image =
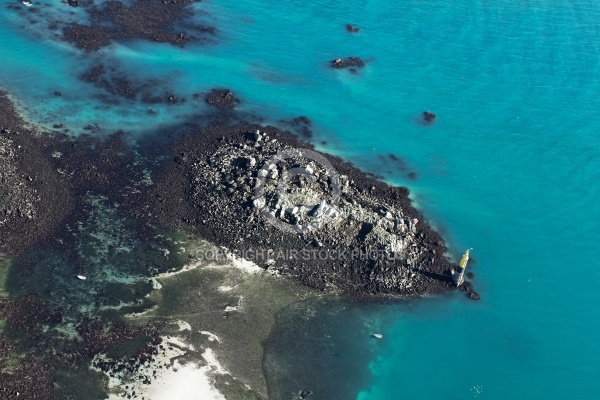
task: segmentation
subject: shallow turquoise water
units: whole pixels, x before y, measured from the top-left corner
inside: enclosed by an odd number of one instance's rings
[[[398,184],[410,186],[415,201],[447,239],[455,256],[473,246],[475,285],[483,300],[475,304],[458,293],[451,298],[427,299],[409,307],[401,304],[387,308],[381,326],[386,345],[371,350],[373,360],[355,371],[366,383],[357,400],[457,398],[589,398],[600,392],[597,333],[600,328],[596,283],[600,277],[596,257],[600,211],[595,199],[599,195],[600,69],[600,4],[590,1],[472,1],[453,4],[437,0],[396,2],[387,0],[350,2],[237,2],[225,0],[203,2],[196,6],[210,14],[206,19],[218,27],[217,43],[183,49],[147,43],[122,43],[102,52],[104,61],[138,77],[162,79],[160,84],[184,96],[216,86],[228,86],[243,99],[243,112],[263,114],[271,121],[305,114],[314,121],[316,144]],[[15,11],[0,12],[0,84],[22,102],[34,122],[62,122],[76,130],[95,120],[107,129],[123,127],[134,133],[167,126],[206,108],[201,101],[174,107],[152,106],[158,113],[148,116],[148,106],[124,102],[118,106],[106,106],[90,98],[94,91],[75,77],[94,61],[46,36],[30,32]],[[328,60],[356,54],[370,62],[358,75],[328,69]],[[419,176],[412,182],[380,158],[390,153],[403,157]],[[427,108],[438,115],[435,125],[425,127],[414,121]],[[343,30],[348,21],[362,29],[353,36]],[[53,90],[61,90],[63,97],[54,98]]]

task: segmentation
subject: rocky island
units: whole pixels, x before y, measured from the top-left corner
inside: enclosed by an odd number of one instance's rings
[[[228,88],[209,91],[205,100],[217,110],[203,123],[174,129],[165,147],[164,137],[138,144],[127,140],[123,131],[102,137],[45,132],[26,124],[6,95],[0,95],[0,208],[0,262],[11,260],[5,267],[10,298],[0,298],[0,314],[15,336],[4,337],[0,360],[19,356],[23,367],[0,375],[0,380],[10,393],[23,393],[32,398],[48,398],[74,390],[70,370],[87,371],[88,367],[124,383],[113,390],[135,399],[152,380],[175,359],[186,354],[205,357],[188,346],[174,351],[165,333],[173,323],[170,312],[154,313],[162,300],[149,300],[159,287],[156,278],[180,273],[189,262],[208,266],[232,259],[250,262],[252,268],[293,286],[277,287],[282,306],[319,293],[340,294],[345,297],[370,302],[439,293],[451,288],[452,263],[446,256],[447,249],[442,238],[412,205],[407,188],[391,186],[341,159],[318,151],[299,137],[311,137],[310,120],[303,116],[280,124],[291,130],[242,120],[234,110],[239,101]],[[256,346],[243,365],[236,361],[248,338],[243,336],[238,346],[220,352],[219,358],[231,373],[219,389],[248,391],[244,398],[266,398],[265,384],[260,371],[261,360],[260,343],[270,331],[262,322],[227,317],[239,307],[244,291],[235,307],[203,302],[198,304],[217,316],[196,321],[235,343],[236,326],[254,326],[257,331]],[[101,393],[102,380],[92,378],[88,393]],[[216,278],[209,270],[200,272],[199,284]],[[205,243],[202,257],[191,250],[198,239]],[[240,281],[247,278],[232,272],[217,279]],[[278,308],[261,307],[271,319]],[[87,275],[86,285],[78,284],[77,274]],[[183,302],[171,309],[189,313]],[[179,239],[167,232],[183,232],[187,239]],[[34,377],[36,386],[19,383]],[[29,340],[45,345],[30,348]],[[62,382],[60,390],[52,387],[55,381]],[[236,300],[232,291],[227,304]],[[273,301],[268,295],[261,305]],[[212,296],[225,296],[217,291]]]
[[[243,101],[230,88],[203,83],[189,91],[179,85],[179,70],[150,76],[113,60],[113,50],[146,41],[164,44],[152,49],[190,50],[193,54],[224,39],[209,9],[196,0],[146,0],[95,2],[88,0],[66,0],[61,3],[14,2],[5,6],[32,36],[57,41],[79,53],[77,65],[64,70],[78,81],[71,86],[68,75],[51,83],[45,93],[67,108],[88,100],[99,108],[140,111],[155,121],[162,113],[177,117],[157,126],[146,124],[143,132],[108,114],[82,114],[84,120],[75,123],[60,111],[40,120],[35,111],[0,91],[0,397],[36,399],[76,398],[147,399],[196,398],[238,400],[294,398],[352,398],[361,389],[358,378],[336,389],[324,371],[345,368],[344,377],[371,361],[366,351],[349,351],[351,359],[338,358],[348,345],[318,326],[339,311],[356,307],[384,308],[375,302],[392,302],[451,290],[453,267],[442,238],[411,203],[408,188],[394,187],[315,146],[313,124],[306,115],[274,122],[239,109]],[[381,338],[379,326],[352,317],[348,326],[361,341]],[[326,68],[356,73],[375,58],[348,57],[331,60]],[[414,181],[418,176],[401,157],[393,154],[378,154],[387,167]],[[294,334],[316,333],[314,347]],[[322,375],[324,379],[306,379],[298,370]],[[347,23],[346,32],[356,34],[360,28]],[[461,288],[477,298],[468,282]],[[304,346],[301,354],[290,343]],[[278,348],[290,349],[287,358]],[[321,344],[332,354],[320,353]],[[345,73],[329,71],[339,79]],[[434,114],[422,116],[433,123]],[[293,379],[279,379],[289,372]],[[242,24],[254,23],[244,16]]]
[[[250,259],[263,267],[317,289],[334,289],[356,298],[388,296],[411,296],[440,292],[449,286],[452,264],[445,256],[446,248],[442,239],[428,224],[412,205],[406,188],[389,186],[338,158],[315,151],[312,146],[299,140],[288,131],[242,122],[232,124],[217,122],[196,132],[186,134],[175,146],[172,160],[147,198],[152,200],[144,206],[160,217],[160,223],[193,232],[234,253]],[[179,193],[177,203],[171,201],[174,191]]]
[[[447,249],[440,235],[431,228],[418,210],[412,206],[407,188],[390,186],[337,157],[317,152],[314,148],[291,133],[277,128],[217,117],[210,125],[187,131],[173,143],[172,154],[158,167],[155,182],[128,202],[128,212],[139,220],[148,219],[165,227],[191,232],[235,254],[249,258],[260,266],[317,289],[331,288],[357,298],[385,296],[411,296],[439,292],[449,287],[452,264],[445,256]],[[76,183],[67,191],[65,179],[59,179],[35,147],[29,146],[22,156],[24,168],[18,173],[16,152],[24,141],[39,141],[34,145],[43,148],[51,138],[35,139],[18,134],[20,121],[13,115],[11,120],[5,117],[0,138],[3,201],[0,219],[0,228],[4,231],[3,248],[7,254],[13,253],[7,246],[13,237],[23,237],[27,229],[17,229],[22,219],[32,220],[29,224],[43,226],[49,222],[40,210],[47,210],[49,220],[56,219],[72,206],[73,191],[84,190]],[[108,169],[94,171],[93,176],[117,174],[110,169],[133,162],[127,159],[92,167]],[[97,179],[82,173],[79,178],[88,183]],[[36,229],[39,236],[44,229]],[[106,188],[116,192],[118,188]]]

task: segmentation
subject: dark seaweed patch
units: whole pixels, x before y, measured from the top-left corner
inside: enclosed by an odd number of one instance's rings
[[[116,40],[142,39],[182,46],[189,41],[202,42],[207,40],[208,36],[213,36],[217,33],[214,27],[193,23],[189,21],[194,12],[188,7],[197,1],[191,0],[174,0],[168,1],[152,0],[138,1],[129,6],[117,1],[109,1],[98,7],[85,7],[93,22],[89,25],[74,23],[64,27],[62,39],[83,50],[90,51],[96,51]],[[180,27],[176,27],[176,23],[181,23]]]
[[[300,116],[289,120],[280,120],[279,123],[283,126],[288,127],[295,133],[300,136],[304,138],[309,139],[313,137],[312,126],[312,121],[308,117],[304,116]]]
[[[119,98],[128,100],[141,101],[147,104],[167,103],[174,104],[184,102],[185,98],[179,96],[171,92],[167,89],[161,93],[157,93],[156,90],[160,82],[154,79],[142,81],[138,79],[132,78],[114,68],[107,69],[103,64],[97,64],[82,73],[79,77],[82,81],[90,83],[106,93],[97,97],[109,104],[118,104]]]
[[[386,157],[382,155],[379,156],[379,160],[387,166],[391,166],[393,169],[386,171],[390,174],[399,173],[409,180],[417,180],[417,173],[413,170],[405,159],[399,157],[392,153],[389,153]]]

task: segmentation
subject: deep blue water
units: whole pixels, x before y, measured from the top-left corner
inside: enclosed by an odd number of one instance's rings
[[[600,328],[596,286],[600,276],[596,254],[600,213],[596,200],[599,194],[600,70],[600,4],[589,0],[553,1],[468,1],[458,4],[436,0],[395,2],[388,0],[359,1],[247,2],[205,1],[194,6],[209,13],[201,17],[218,27],[217,43],[180,48],[144,42],[118,43],[95,57],[141,79],[156,78],[162,86],[183,96],[218,86],[227,86],[243,99],[242,112],[262,114],[271,121],[305,114],[315,122],[315,142],[320,149],[343,156],[367,170],[381,174],[392,183],[408,186],[416,203],[444,235],[455,257],[471,246],[476,287],[483,300],[471,303],[461,294],[378,308],[361,308],[366,320],[377,312],[377,327],[385,336],[378,346],[359,338],[351,347],[344,339],[345,351],[371,355],[355,364],[353,376],[341,375],[331,386],[352,378],[365,384],[356,394],[358,400],[424,399],[591,398],[600,393],[598,332]],[[108,130],[118,127],[135,134],[171,125],[207,107],[200,101],[178,106],[151,106],[156,113],[149,116],[148,106],[124,100],[119,106],[105,106],[90,96],[98,90],[80,82],[76,76],[96,61],[55,40],[42,24],[28,25],[19,12],[3,9],[0,13],[0,85],[10,91],[32,121],[44,124],[63,122],[75,132],[92,121]],[[329,59],[357,55],[369,62],[358,74],[328,69]],[[413,181],[383,160],[390,152],[404,159],[418,175]],[[424,109],[437,113],[436,123],[426,127],[414,121]],[[37,1],[34,8],[52,4],[57,15],[66,9],[48,1]],[[351,36],[343,30],[347,22],[362,28]],[[51,94],[57,89],[64,94],[58,98]]]

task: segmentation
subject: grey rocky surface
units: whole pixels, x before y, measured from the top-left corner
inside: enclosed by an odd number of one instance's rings
[[[184,137],[174,148],[176,155],[155,188],[154,202],[145,207],[164,223],[195,233],[273,272],[318,289],[330,289],[358,298],[372,299],[389,296],[412,296],[441,292],[447,288],[452,264],[445,256],[446,248],[442,239],[423,219],[422,215],[412,206],[406,188],[389,186],[339,159],[313,150],[310,145],[272,126],[265,127],[241,122],[235,125],[216,123]],[[334,168],[327,168],[320,162],[315,162],[313,153],[323,157]]]
[[[16,162],[17,154],[14,142],[4,136],[0,136],[0,225],[4,225],[9,223],[16,218],[25,218],[32,219],[35,215],[35,204],[39,199],[34,189],[31,188],[29,181],[33,178],[24,176],[17,171]]]
[[[58,171],[51,164],[52,157],[48,149],[48,140],[31,130],[18,114],[9,98],[0,89],[0,239],[0,254],[13,255],[49,236],[72,206],[72,197]]]

